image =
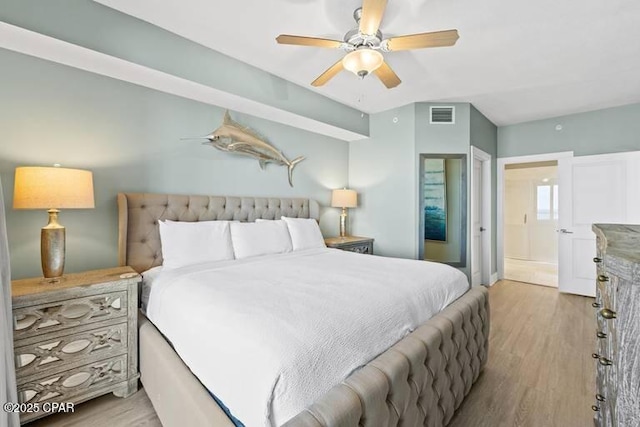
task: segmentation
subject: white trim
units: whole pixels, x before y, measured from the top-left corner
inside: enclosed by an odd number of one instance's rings
[[[493,286],[498,280],[498,274],[499,273],[495,272],[491,274],[491,277],[489,286]]]
[[[345,141],[366,140],[367,136],[249,99],[186,79],[63,41],[12,25],[0,21],[0,47],[10,50],[119,80],[204,103],[228,109]]]
[[[504,172],[506,164],[523,163],[530,163],[535,162],[559,160],[563,158],[569,158],[574,156],[573,151],[567,151],[565,152],[547,153],[543,154],[500,158],[497,159],[497,233],[497,269],[498,279],[504,279]]]
[[[472,145],[471,148],[471,172],[469,173],[470,179],[471,194],[470,225],[474,224],[473,212],[474,200],[474,181],[473,164],[475,159],[480,160],[482,169],[482,214],[484,231],[482,237],[482,251],[481,282],[489,284],[491,280],[491,266],[492,256],[491,252],[492,234],[492,215],[491,190],[492,186],[491,173],[491,164],[492,156],[478,148]],[[468,240],[473,241],[473,230]],[[470,265],[470,275],[473,273],[473,266]],[[473,261],[472,253],[469,258],[471,264]],[[469,247],[473,252],[473,242]]]

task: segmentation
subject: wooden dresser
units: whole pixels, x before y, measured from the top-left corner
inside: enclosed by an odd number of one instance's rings
[[[66,275],[58,283],[45,283],[43,278],[12,281],[12,295],[14,326],[14,343],[19,403],[38,403],[41,408],[45,402],[67,402],[78,403],[112,391],[116,396],[127,397],[137,390],[138,373],[137,366],[137,316],[139,275],[128,266]],[[43,411],[21,413],[21,423],[48,415]]]
[[[597,286],[595,307],[597,322],[597,348],[593,356],[597,363],[597,390],[592,408],[595,412],[595,425],[602,427],[623,427],[640,426],[640,225],[595,224],[592,228],[597,237],[597,257],[593,259],[597,266]]]
[[[324,239],[325,243],[327,247],[365,254],[373,254],[373,244],[374,240],[373,238],[353,236],[346,236],[344,237],[333,237]]]

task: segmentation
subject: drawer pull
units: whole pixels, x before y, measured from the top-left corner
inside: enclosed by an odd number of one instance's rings
[[[599,394],[596,394],[596,400],[600,401],[601,402],[605,402],[606,400],[606,399],[603,395]]]
[[[604,282],[609,281],[609,277],[608,277],[604,275],[598,275],[598,281],[600,282]]]
[[[593,304],[592,302],[592,307],[596,308],[600,308],[601,306],[601,304],[596,302],[594,302]]]
[[[617,313],[607,308],[603,308],[605,309],[600,310],[600,315],[604,318],[609,320],[614,319],[617,317]]]
[[[600,408],[598,406],[594,405],[592,405],[591,408],[594,412],[596,412],[600,410]]]
[[[599,338],[602,339],[607,337],[607,334],[603,332],[599,331],[598,331],[596,335],[598,339]]]
[[[599,363],[604,366],[609,366],[613,364],[613,362],[603,356],[601,356],[595,353],[593,353],[591,358],[598,359]]]
[[[602,357],[599,358],[599,363],[604,366],[610,366],[614,363],[612,361],[606,358]]]
[[[593,260],[594,263],[600,263],[602,262],[602,258],[596,257],[594,257]]]

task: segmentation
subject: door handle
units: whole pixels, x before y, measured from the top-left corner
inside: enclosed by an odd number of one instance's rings
[[[528,223],[527,222],[527,215],[525,212],[524,217],[524,224]]]
[[[559,230],[561,233],[566,234],[573,234],[573,232],[571,231],[567,231],[569,230],[563,228]]]
[[[480,227],[480,232],[482,232],[486,231],[486,228],[482,227]]]

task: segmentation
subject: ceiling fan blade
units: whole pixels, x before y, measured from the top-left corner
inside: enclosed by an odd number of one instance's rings
[[[327,83],[331,79],[344,69],[342,63],[342,59],[341,59],[333,65],[317,78],[311,83],[312,86],[317,87],[321,86]]]
[[[318,47],[327,48],[340,48],[343,42],[335,40],[301,36],[290,35],[282,34],[277,37],[276,40],[279,44],[284,44],[306,46]]]
[[[455,44],[459,37],[457,29],[443,31],[433,32],[394,37],[387,40],[387,47],[389,51],[394,51],[414,49],[451,46]]]
[[[386,62],[383,62],[381,66],[377,68],[374,72],[376,75],[388,89],[394,88],[399,85],[401,81],[397,75]]]
[[[368,35],[375,35],[378,30],[386,8],[387,0],[363,0],[362,9],[362,14],[360,20],[359,29],[361,33]]]

